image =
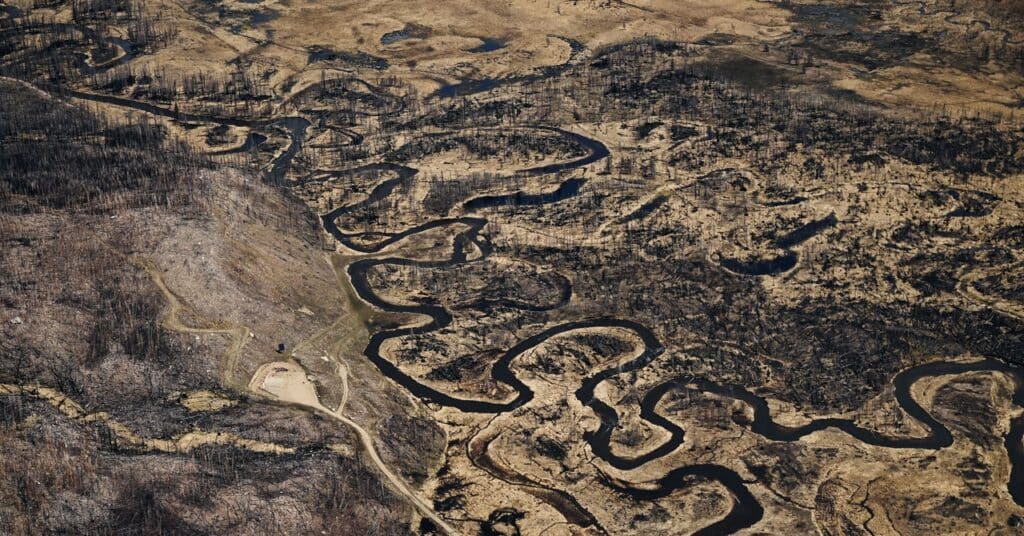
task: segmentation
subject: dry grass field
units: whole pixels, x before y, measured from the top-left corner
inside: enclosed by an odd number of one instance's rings
[[[463,534],[467,535],[702,534],[1014,534],[1024,531],[1024,36],[1024,4],[1017,0],[780,1],[606,0],[376,0],[6,0],[0,9],[0,534]]]

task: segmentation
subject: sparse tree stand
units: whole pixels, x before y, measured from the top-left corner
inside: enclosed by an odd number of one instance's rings
[[[353,11],[357,36],[324,34],[332,45],[306,50],[275,23],[249,20],[266,5],[168,6],[117,0],[75,0],[70,7],[37,1],[25,16],[0,15],[0,73],[27,83],[0,82],[0,219],[0,489],[1,533],[317,532],[335,534],[407,532],[411,503],[427,518],[482,534],[560,531],[620,533],[871,530],[882,519],[911,532],[941,526],[954,533],[990,532],[1022,522],[1002,514],[1023,503],[1019,370],[1020,277],[1020,114],[911,104],[923,94],[957,103],[963,87],[983,84],[988,108],[1005,108],[1012,99],[998,89],[1022,64],[1015,16],[996,3],[874,6],[764,5],[738,13],[726,4],[700,8],[716,28],[700,26],[687,5],[609,2],[546,3],[560,33],[601,36],[588,44],[546,34],[541,16],[500,51],[470,52],[457,41],[487,13],[467,13],[456,30],[432,22],[412,35]],[[223,357],[211,353],[223,331],[196,339],[165,329],[175,299],[183,303],[182,321],[224,317],[259,325],[260,337],[231,340]],[[120,258],[152,253],[176,288],[164,295]],[[534,52],[562,45],[572,48],[565,64],[535,67]],[[264,365],[284,363],[297,379],[244,382]],[[317,246],[346,255],[344,273],[323,267]],[[207,66],[226,53],[224,69],[181,67],[201,46]],[[688,44],[633,33],[669,34],[685,14]],[[468,81],[420,96],[426,77]],[[268,389],[281,384],[303,404],[275,404]],[[909,516],[892,506],[909,500],[941,506]],[[296,7],[277,3],[280,20],[297,24]],[[935,498],[935,484],[971,492]],[[994,478],[963,480],[963,466]],[[793,517],[787,504],[805,504],[810,515]],[[786,22],[783,33],[751,16]],[[60,391],[48,400],[27,384]]]

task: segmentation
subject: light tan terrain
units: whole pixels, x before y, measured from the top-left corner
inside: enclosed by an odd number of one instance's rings
[[[0,180],[0,470],[0,532],[120,534],[459,534],[504,535],[663,534],[1012,534],[1024,529],[1024,207],[1024,6],[1017,0],[826,2],[618,0],[353,1],[249,0],[17,0],[0,4],[0,154],[9,169]]]

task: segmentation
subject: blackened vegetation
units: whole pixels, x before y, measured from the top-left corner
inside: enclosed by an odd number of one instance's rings
[[[387,32],[380,37],[380,42],[385,45],[393,44],[397,42],[409,39],[423,39],[429,36],[432,31],[430,27],[416,23],[408,23],[400,30]]]
[[[554,439],[542,436],[536,438],[536,449],[541,455],[557,461],[563,461],[567,455],[567,451],[566,446]]]
[[[1019,130],[1001,129],[995,120],[943,115],[907,120],[870,105],[805,87],[799,92],[784,91],[802,83],[785,67],[736,58],[709,60],[702,55],[706,47],[647,40],[607,48],[599,52],[592,61],[568,66],[558,77],[519,82],[520,91],[492,91],[494,98],[444,100],[444,105],[425,110],[421,116],[393,125],[404,129],[496,126],[505,122],[555,124],[563,122],[644,119],[654,115],[686,121],[699,121],[711,125],[699,149],[678,150],[671,158],[680,168],[695,168],[729,157],[751,158],[753,166],[768,176],[795,171],[785,167],[786,157],[798,151],[819,151],[825,154],[867,155],[874,166],[892,158],[964,175],[1006,176],[1024,170],[1024,164],[1015,156],[1024,146],[1024,135]],[[810,180],[826,181],[826,170],[811,161],[805,174]],[[750,84],[750,78],[771,80],[778,88]],[[694,135],[688,127],[674,129],[680,140]]]
[[[312,531],[330,534],[400,534],[407,531],[408,505],[357,458],[341,456],[325,447],[334,444],[357,445],[357,439],[338,423],[285,407],[264,404],[221,389],[210,363],[220,353],[219,341],[175,334],[159,325],[167,301],[147,274],[131,265],[123,255],[149,246],[131,225],[114,226],[109,246],[86,229],[129,219],[143,211],[122,210],[97,216],[72,213],[73,207],[0,217],[0,315],[0,384],[42,385],[58,390],[89,412],[105,412],[144,438],[171,439],[193,431],[221,433],[296,448],[296,454],[260,454],[232,445],[201,447],[191,451],[169,454],[143,451],[136,444],[124,442],[100,421],[72,419],[32,395],[0,398],[0,534],[185,534],[260,533],[273,526],[286,533]],[[235,407],[215,412],[192,412],[180,405],[181,392],[204,389],[237,400]],[[151,207],[143,213],[158,219],[177,211]],[[395,427],[402,434],[422,432],[421,422]],[[292,504],[286,516],[278,509],[282,499]],[[404,461],[415,467],[418,452]]]
[[[212,104],[231,105],[253,105],[267,101],[273,97],[273,92],[264,73],[237,62],[225,76],[201,71],[177,77],[172,77],[163,72],[136,68],[129,64],[100,71],[92,74],[83,81],[94,89],[104,93],[124,95],[135,99],[163,103],[173,103],[181,101],[205,102],[213,112],[223,111]]]
[[[798,254],[791,251],[787,251],[775,256],[764,258],[757,258],[745,259],[725,257],[720,259],[720,264],[731,272],[744,275],[755,276],[775,275],[787,272],[793,269],[796,265],[798,261]]]
[[[581,344],[585,346],[599,358],[605,359],[621,355],[629,351],[634,349],[632,344],[619,337],[615,337],[597,333],[589,334],[580,334],[575,337]]]
[[[76,0],[71,2],[72,18],[70,22],[58,21],[50,17],[30,12],[20,16],[0,19],[0,75],[33,80],[56,82],[74,81],[115,66],[144,51],[151,51],[167,43],[175,34],[174,26],[149,10],[144,3],[136,0]],[[106,27],[115,25],[126,27],[126,36],[106,32]]]
[[[697,129],[693,127],[685,125],[672,125],[670,128],[670,136],[673,141],[680,141],[691,138],[697,135],[698,133]]]
[[[527,513],[511,509],[500,509],[493,512],[489,515],[487,520],[481,527],[480,532],[480,536],[520,536],[520,531],[517,522],[525,517]]]
[[[756,59],[739,56],[721,58],[711,61],[696,61],[688,68],[703,77],[731,82],[737,84],[743,88],[769,88],[789,85],[794,74],[789,71]]]
[[[381,420],[378,426],[377,444],[381,455],[390,467],[396,467],[406,478],[420,486],[429,476],[432,461],[441,457],[444,447],[445,437],[443,433],[432,421],[419,417],[410,417],[403,415],[391,415]]]
[[[196,349],[196,344],[163,329],[159,322],[167,301],[148,277],[127,263],[116,251],[94,241],[83,241],[81,233],[67,239],[28,229],[9,228],[4,231],[26,238],[29,244],[5,248],[0,260],[0,271],[3,275],[0,293],[6,309],[24,318],[24,324],[5,323],[0,329],[0,383],[34,383],[55,388],[87,408],[130,408],[131,414],[140,420],[137,429],[180,427],[187,418],[165,407],[164,399],[172,390],[219,389],[206,374],[209,364]],[[48,325],[40,310],[64,320],[68,326],[60,330]],[[114,374],[118,380],[109,382],[93,381],[97,376],[105,378]],[[52,334],[44,337],[34,335],[38,331]]]
[[[975,287],[984,294],[1009,300],[1019,303],[1024,303],[1024,282],[1011,271],[990,276],[974,283]]]
[[[947,193],[960,205],[948,214],[951,217],[981,217],[989,215],[1000,200],[998,196],[985,192],[968,190],[952,189]]]
[[[435,490],[434,509],[438,512],[446,512],[459,509],[465,506],[466,500],[465,495],[461,492],[469,485],[460,478],[450,473],[447,465],[438,470],[437,476],[442,480]]]
[[[887,304],[807,298],[792,308],[773,304],[750,278],[739,278],[708,267],[701,259],[670,257],[658,262],[640,261],[625,251],[618,253],[580,247],[544,248],[519,245],[518,254],[560,266],[574,266],[574,291],[582,300],[593,301],[596,314],[628,317],[649,325],[657,325],[667,344],[688,344],[694,332],[710,343],[687,351],[699,357],[702,374],[750,386],[771,384],[773,396],[824,411],[857,408],[879,391],[905,364],[929,355],[955,355],[967,350],[1017,363],[1024,348],[1024,337],[1014,333],[1015,322],[990,312],[981,319],[966,311],[944,312],[941,307],[897,302]],[[644,273],[643,281],[658,281],[653,289],[638,288],[637,273]],[[680,362],[681,371],[690,366]]]
[[[629,525],[631,529],[639,529],[649,523],[664,523],[672,519],[671,513],[663,507],[657,504],[653,504],[647,511],[634,514],[630,521]]]
[[[429,135],[420,137],[400,147],[386,156],[387,161],[410,162],[428,155],[459,149],[464,149],[477,158],[484,159],[492,158],[513,161],[534,155],[556,156],[560,158],[577,157],[587,154],[582,148],[569,142],[564,137],[531,130],[487,130],[477,131],[469,130],[451,134]]]
[[[120,22],[130,20],[138,16],[141,6],[139,2],[131,0],[71,0],[72,19],[81,22]]]
[[[653,130],[665,124],[659,121],[654,121],[652,122],[647,122],[640,125],[635,129],[635,134],[637,139],[646,139],[650,134]]]
[[[115,122],[87,111],[41,95],[17,83],[0,81],[0,113],[5,119],[0,125],[0,158],[5,164],[0,181],[0,210],[32,210],[35,204],[56,208],[107,210],[113,207],[133,207],[153,205],[180,205],[189,203],[196,187],[195,176],[207,165],[205,159],[190,147],[169,137],[162,125],[144,120]]]
[[[403,501],[375,482],[375,476],[354,460],[341,458],[325,452],[313,452],[272,458],[222,447],[204,447],[194,452],[186,464],[165,456],[151,457],[145,467],[134,463],[128,457],[108,456],[87,460],[97,475],[87,480],[112,498],[106,508],[97,508],[85,497],[78,498],[89,511],[83,513],[94,517],[91,521],[72,524],[67,516],[44,509],[37,510],[37,514],[52,513],[47,520],[33,520],[30,531],[43,530],[107,535],[124,534],[213,534],[234,531],[259,532],[272,525],[288,532],[314,529],[327,534],[339,534],[354,530],[369,534],[398,534],[407,532],[407,526],[381,511],[382,506],[401,510]],[[312,524],[296,524],[275,514],[271,496],[295,497],[301,515],[317,514]],[[227,515],[212,521],[196,515],[211,507],[211,497],[217,497],[218,508]],[[79,482],[59,482],[58,487],[71,498],[83,491]],[[276,491],[267,495],[251,492],[252,481],[272,485]]]
[[[393,96],[384,81],[376,86],[354,79],[324,80],[294,97],[293,108],[316,119],[314,129],[358,127],[362,115],[378,116],[365,142],[358,132],[334,153],[340,163],[371,157],[408,163],[446,152],[517,161],[537,155],[569,159],[585,154],[565,139],[508,127],[636,120],[640,140],[665,125],[675,143],[667,162],[677,170],[706,168],[725,158],[742,157],[766,179],[794,172],[813,189],[837,180],[820,155],[837,154],[862,169],[881,168],[896,159],[963,176],[1003,177],[1021,171],[1022,134],[987,120],[941,116],[909,121],[839,94],[806,90],[799,77],[820,54],[880,68],[934,44],[929,40],[899,33],[871,33],[857,55],[842,46],[873,13],[869,9],[805,10],[831,50],[800,51],[784,66],[744,57],[707,54],[709,48],[734,41],[721,34],[692,45],[646,39],[604,48],[586,62],[573,60],[526,76],[466,83],[481,98],[460,98],[456,88],[419,103],[412,94]],[[409,334],[395,353],[400,364],[452,356],[425,375],[438,383],[481,377],[525,328],[558,320],[548,312],[566,305],[568,291],[579,295],[572,314],[629,318],[653,329],[669,348],[687,347],[687,357],[665,352],[664,372],[716,378],[821,412],[855,409],[880,392],[898,370],[926,356],[975,352],[1015,361],[1024,347],[1019,324],[993,313],[950,312],[932,305],[809,297],[795,304],[777,305],[757,282],[725,272],[704,259],[701,240],[691,228],[649,222],[674,201],[668,195],[656,197],[622,219],[622,241],[586,246],[568,236],[494,246],[498,254],[573,273],[572,282],[555,272],[525,273],[478,263],[467,269],[382,270],[367,278],[374,289],[404,283],[429,295],[414,300],[443,304],[455,317],[467,309],[477,322],[456,328],[466,351],[452,352],[445,342],[456,330]],[[15,162],[16,173],[4,178],[3,202],[62,208],[172,204],[202,163],[151,123],[112,124],[82,111],[50,111],[38,97],[3,93],[3,108],[19,110],[7,131],[0,124],[5,160]],[[131,400],[133,426],[164,418],[160,435],[180,431],[190,418],[158,397],[170,387],[203,385],[202,364],[181,341],[157,330],[158,295],[137,290],[127,276],[88,266],[87,282],[47,302],[90,318],[82,324],[88,340],[55,360],[34,345],[3,342],[5,379],[39,378],[98,407]],[[196,489],[176,490],[126,479],[98,532],[120,526],[141,532],[195,531],[179,514],[183,504],[200,504],[209,489],[231,495],[252,481],[274,485],[252,494],[258,499],[285,491],[323,518],[322,533],[395,533],[404,529],[376,505],[400,509],[379,481],[315,449],[271,460],[249,453],[209,447],[193,456]],[[83,78],[96,89],[150,101],[176,103],[183,97],[230,110],[230,105],[274,100],[262,74],[241,63],[230,81],[199,75],[171,82],[158,73],[99,67],[127,49],[92,27],[102,20],[147,20],[127,3],[96,1],[76,3],[73,24],[19,18],[0,27],[0,72],[54,83]],[[440,216],[472,197],[462,208],[470,211],[519,202],[518,217],[557,229],[598,212],[609,194],[581,191],[582,178],[550,193],[524,193],[516,180],[479,174],[466,178],[432,177],[423,209]],[[410,177],[337,223],[383,236],[400,225],[414,195]],[[420,420],[394,417],[382,422],[399,434],[381,441],[385,456],[416,481],[426,478],[427,467],[412,463],[411,439],[437,431]],[[25,290],[40,287],[40,274],[22,260],[25,236],[11,241],[3,265],[3,298],[13,303]],[[323,182],[337,180],[344,189],[370,192],[385,179],[376,167],[364,173],[317,173],[318,148],[296,155],[296,165]],[[309,63],[384,70],[388,61],[362,52],[313,47]],[[706,200],[750,192],[754,183],[741,173],[726,171],[705,176],[697,185]],[[581,362],[623,354],[632,345],[614,337],[586,335],[577,338],[589,350],[566,349]],[[839,223],[830,216],[766,238],[785,251]],[[998,200],[957,191],[952,217],[986,216]],[[954,291],[956,270],[936,269],[911,284],[932,294]],[[519,511],[497,511],[480,528],[484,534],[518,533]],[[623,157],[616,162],[620,179],[652,179],[659,168]],[[127,394],[85,381],[113,370],[133,375],[123,384],[145,386]],[[460,510],[466,501],[455,482],[437,491],[438,511]],[[893,241],[911,243],[941,231],[930,224],[896,228]],[[570,449],[558,440],[538,435],[535,450],[550,459],[565,460]],[[753,271],[780,272],[796,264],[795,254],[786,251],[779,258],[758,260]],[[40,497],[24,491],[19,508],[41,524],[56,518],[39,513]],[[750,471],[767,481],[788,486],[795,477],[753,465]],[[984,279],[978,289],[1015,298],[1020,289]],[[565,363],[540,357],[536,367],[549,374],[564,373]],[[154,46],[140,22],[131,47]],[[11,489],[29,489],[28,476],[11,470]],[[663,509],[634,517],[635,524],[665,520]],[[128,454],[109,437],[99,440],[112,457]],[[259,518],[260,512],[242,511],[230,528]],[[1,421],[19,421],[20,406],[9,404]],[[369,497],[369,515],[351,505],[352,497]],[[395,149],[388,134],[411,134],[411,141]],[[837,256],[820,259],[822,271],[850,259]],[[803,199],[777,192],[780,206]],[[35,531],[83,531],[58,524]],[[210,1],[224,18],[240,16]],[[238,430],[238,422],[202,421]],[[733,487],[744,488],[739,475],[727,476]],[[313,179],[298,186],[322,193]],[[964,266],[977,259],[967,255],[954,261]],[[807,155],[796,170],[790,157]],[[441,448],[435,433],[428,449]],[[611,157],[603,174],[613,174]],[[481,190],[502,190],[489,198]]]
[[[601,50],[591,61],[569,67],[556,78],[523,82],[519,92],[510,83],[479,98],[447,100],[442,106],[424,108],[421,116],[383,124],[387,129],[468,128],[504,124],[623,120],[647,121],[653,114],[677,127],[669,130],[680,141],[700,141],[699,145],[679,147],[671,162],[681,169],[703,168],[730,156],[748,159],[771,186],[771,176],[796,172],[810,187],[831,185],[836,170],[812,155],[796,171],[786,162],[795,153],[839,154],[863,169],[882,168],[887,162],[900,160],[965,177],[981,175],[1000,178],[1023,170],[1017,155],[1024,147],[1022,134],[988,119],[944,116],[906,118],[829,92],[788,92],[755,88],[739,78],[742,68],[716,69],[716,62],[698,58],[701,46],[642,41]],[[545,244],[511,244],[508,254],[570,269],[575,274],[574,290],[600,314],[630,317],[663,330],[667,343],[687,341],[687,333],[699,332],[712,341],[735,340],[736,348],[713,345],[697,350],[707,374],[755,386],[770,382],[764,364],[772,370],[774,396],[826,411],[855,408],[877,394],[896,371],[931,351],[935,356],[973,350],[1013,361],[1019,359],[1021,340],[1006,336],[1013,322],[1004,319],[984,326],[970,320],[958,327],[936,308],[899,302],[887,304],[807,299],[797,307],[772,306],[756,285],[709,268],[701,259],[678,255],[699,241],[685,229],[664,229],[648,225],[645,218],[663,202],[657,198],[628,220],[626,241],[601,250],[557,238]],[[585,206],[579,195],[554,211],[539,207],[522,207],[516,216],[550,225],[573,222],[576,209]],[[839,224],[833,215],[769,237],[785,250]],[[720,173],[701,186],[709,192],[748,191],[752,186],[741,174]],[[969,207],[950,216],[983,215],[997,200],[958,192],[956,201]],[[924,273],[937,293],[953,290],[955,271]],[[943,232],[932,222],[905,228],[922,236]],[[775,207],[800,203],[804,198],[780,191]],[[821,270],[849,260],[852,253],[821,259]],[[800,83],[788,72],[771,76],[783,88]],[[657,128],[650,121],[639,123],[638,137]],[[446,149],[443,143],[415,150],[415,154]],[[643,274],[649,287],[638,288],[637,274]],[[795,256],[782,255],[789,268],[796,264]],[[668,247],[655,248],[655,239],[664,240]],[[698,122],[708,126],[695,128],[682,125]],[[843,283],[822,283],[834,289]],[[785,69],[766,65],[759,69]]]
[[[200,18],[208,24],[229,28],[233,32],[238,33],[246,29],[255,28],[277,17],[279,12],[261,4],[259,0],[249,1],[247,0],[241,3],[226,3],[220,0],[198,0],[191,3],[190,9],[198,12]]]
[[[133,286],[123,275],[114,273],[113,278],[99,281],[97,285],[97,300],[93,310],[98,320],[87,337],[88,350],[86,363],[94,365],[102,361],[110,352],[118,350],[123,351],[132,358],[166,367],[181,349],[171,335],[160,327],[158,323],[164,304],[161,296],[156,292],[133,293],[125,292]]]
[[[873,33],[858,33],[839,36],[829,35],[814,35],[806,38],[803,48],[815,57],[826,58],[833,60],[862,65],[871,70],[893,66],[905,61],[910,57],[920,52],[932,50],[936,45],[935,40],[924,37],[920,34],[892,30]]]
[[[105,523],[108,527],[96,527],[101,531],[107,530],[131,534],[179,533],[186,534],[199,534],[198,530],[181,518],[167,502],[160,497],[170,491],[168,484],[159,482],[145,483],[132,474],[124,484],[111,508],[110,516]]]
[[[104,412],[144,438],[171,440],[189,432],[204,431],[275,443],[298,450],[294,455],[259,454],[235,445],[209,446],[172,454],[154,453],[119,439],[101,419],[72,419],[30,395],[0,398],[0,534],[212,534],[242,532],[399,534],[406,532],[409,509],[362,461],[327,450],[327,444],[358,444],[341,425],[292,409],[255,402],[225,391],[217,382],[215,361],[223,349],[219,338],[191,338],[170,332],[159,323],[168,302],[147,274],[128,262],[131,255],[153,251],[152,229],[206,224],[210,162],[193,148],[173,138],[161,124],[137,117],[119,121],[62,96],[65,84],[94,84],[106,92],[155,101],[210,100],[214,107],[260,98],[258,78],[250,69],[228,81],[197,76],[171,82],[160,73],[115,66],[117,60],[158,44],[138,4],[99,1],[74,3],[73,21],[57,23],[34,16],[0,19],[0,74],[31,80],[50,94],[11,80],[0,81],[0,361],[0,383],[52,387],[91,413]],[[259,219],[293,233],[315,229],[316,222],[301,205],[271,204],[244,185],[235,191],[247,210],[274,209]],[[236,406],[217,412],[194,412],[181,405],[182,392],[204,390],[237,400]],[[102,32],[103,24],[114,21],[129,28],[129,39],[118,41]],[[437,432],[415,422],[397,429],[403,433]],[[409,460],[411,475],[426,471]],[[284,516],[280,508],[282,499],[290,503]],[[227,132],[213,132],[214,141]]]
[[[660,195],[645,203],[634,211],[628,214],[619,220],[619,224],[627,224],[631,222],[642,220],[651,214],[664,204],[668,198],[662,195]]]
[[[428,184],[428,191],[422,202],[423,208],[429,212],[440,215],[446,214],[459,203],[479,192],[510,188],[520,188],[524,185],[525,181],[498,174],[482,172],[477,172],[455,177],[440,176],[427,178]]]
[[[383,70],[388,68],[389,64],[387,60],[361,51],[338,51],[324,45],[310,47],[308,59],[309,63],[332,63],[344,66],[368,68],[378,70]]]
[[[322,75],[322,80],[291,96],[291,101],[296,108],[311,114],[330,114],[334,116],[349,115],[349,119],[354,121],[356,115],[382,115],[395,113],[401,110],[405,103],[395,96],[387,92],[385,79],[380,85],[376,86],[358,78],[346,77],[328,78]]]
[[[23,395],[19,394],[13,394],[11,395],[0,395],[0,430],[4,429],[22,421],[29,415],[29,403]]]
[[[834,213],[822,219],[812,221],[778,238],[775,242],[776,247],[785,249],[794,247],[804,242],[828,228],[835,226],[838,223]]]
[[[945,255],[940,256],[921,254],[907,260],[903,264],[908,268],[900,270],[900,275],[919,292],[924,296],[940,296],[944,293],[951,293],[955,291],[959,279],[957,266],[939,262],[946,259]]]
[[[794,21],[807,28],[800,40],[794,43],[789,53],[790,63],[807,67],[814,65],[818,58],[844,62],[872,70],[904,64],[915,54],[928,53],[932,61],[967,71],[974,71],[991,62],[1019,72],[1024,66],[1024,42],[1012,39],[1009,30],[1020,26],[1021,12],[1019,2],[991,0],[982,2],[931,4],[912,2],[835,4],[808,4],[785,2],[783,6],[794,12]],[[898,11],[914,9],[922,21],[926,21],[938,29],[927,32],[907,32],[892,28],[892,20],[900,18]]]

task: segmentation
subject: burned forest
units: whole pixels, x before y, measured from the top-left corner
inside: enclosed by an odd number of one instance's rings
[[[851,535],[1016,534],[1024,531],[1024,7],[1020,0],[727,0],[310,1],[306,0],[0,0],[0,534],[650,535],[791,534]]]

